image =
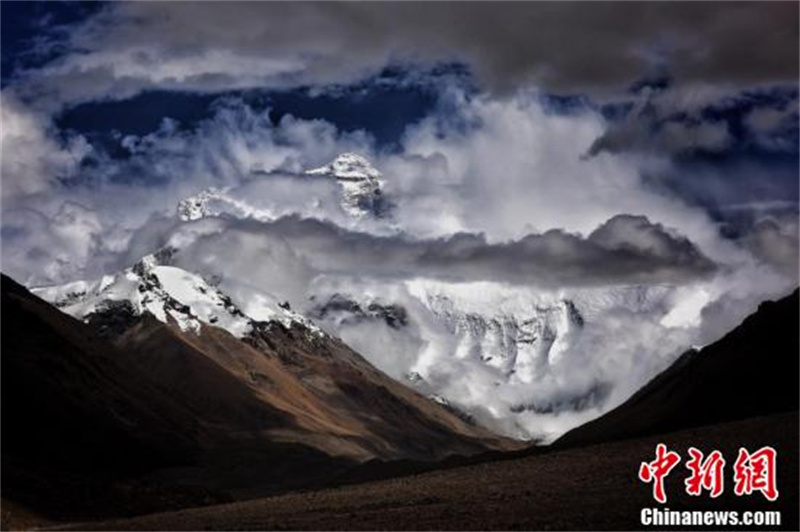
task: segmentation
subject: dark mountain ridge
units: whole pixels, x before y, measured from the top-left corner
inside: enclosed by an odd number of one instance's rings
[[[768,301],[761,304],[756,312],[720,340],[699,350],[686,352],[671,366],[653,379],[621,405],[597,419],[570,431],[554,443],[555,447],[571,446],[667,433],[675,430],[785,412],[800,410],[800,342],[798,338],[800,327],[800,302],[796,291],[777,301]]]

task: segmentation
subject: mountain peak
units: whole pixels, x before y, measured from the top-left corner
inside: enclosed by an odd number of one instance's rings
[[[310,177],[335,181],[341,192],[341,207],[347,214],[357,219],[367,216],[382,217],[387,211],[388,205],[382,194],[382,175],[367,158],[353,152],[346,152],[339,155],[329,163],[323,166],[305,171],[295,177]],[[258,205],[258,201],[253,202],[251,197],[237,197],[235,188],[226,187],[220,188],[211,187],[200,191],[180,201],[176,209],[178,218],[187,223],[223,213],[228,213],[238,217],[254,217],[260,219],[271,219],[286,211],[286,205],[267,208]]]
[[[215,188],[208,188],[194,195],[180,201],[177,207],[178,216],[183,221],[194,221],[205,217],[210,214],[208,204],[213,200],[221,198],[221,191]]]
[[[245,306],[241,308],[225,293],[202,277],[173,265],[173,257],[177,249],[168,247],[145,256],[130,268],[113,275],[106,275],[99,279],[91,281],[78,281],[59,286],[42,287],[31,290],[36,294],[72,316],[87,321],[108,312],[123,308],[130,314],[137,316],[147,312],[163,323],[175,322],[181,330],[199,333],[202,325],[210,325],[222,328],[239,338],[246,336],[257,323],[275,321],[287,326],[296,323],[301,324],[313,334],[320,334],[320,330],[302,316],[281,306],[266,295],[260,294],[245,302]]]
[[[362,156],[351,152],[346,152],[339,155],[331,162],[321,167],[306,171],[307,175],[319,175],[333,177],[339,180],[352,181],[375,181],[381,178],[382,174],[373,166],[369,160]]]
[[[385,208],[382,196],[381,183],[382,174],[363,156],[350,152],[346,152],[339,155],[330,163],[321,167],[306,171],[305,175],[336,179],[342,189],[342,206],[347,213],[356,218],[361,218],[368,214],[380,216]]]

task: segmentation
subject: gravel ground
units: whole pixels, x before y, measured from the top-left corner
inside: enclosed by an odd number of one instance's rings
[[[666,480],[669,510],[782,510],[782,529],[798,530],[798,413],[792,413],[682,431],[659,437],[617,442],[473,465],[344,487],[150,515],[131,519],[74,525],[72,529],[122,530],[328,530],[347,529],[370,530],[499,530],[516,529],[539,530],[616,530],[640,528],[640,509],[659,506],[651,498],[651,487],[636,480],[639,463],[653,459],[656,442],[664,442],[685,458]],[[733,466],[739,446],[753,450],[768,444],[778,449],[778,501],[770,503],[759,494],[737,498],[732,491]],[[686,450],[691,444],[706,452],[719,448],[728,462],[725,470],[726,492],[714,501],[707,495],[692,499],[684,493]]]

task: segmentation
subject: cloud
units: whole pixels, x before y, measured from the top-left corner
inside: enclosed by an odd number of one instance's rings
[[[716,267],[691,242],[640,216],[623,215],[612,218],[587,237],[556,230],[526,236],[517,241],[489,244],[482,235],[458,234],[444,238],[421,240],[407,236],[377,236],[343,229],[329,222],[287,216],[270,222],[218,220],[212,234],[205,234],[199,240],[215,240],[203,247],[214,250],[221,241],[238,235],[259,240],[259,248],[275,253],[274,249],[286,250],[289,255],[300,258],[308,270],[327,275],[356,275],[366,278],[402,279],[422,277],[459,282],[492,280],[514,284],[552,287],[633,284],[679,283],[710,275]],[[166,239],[167,243],[186,247],[187,235],[195,230],[190,225]]]
[[[209,186],[224,188],[228,197],[245,208],[232,211],[235,216],[254,215],[267,220],[295,214],[328,222],[369,237],[405,234],[424,240],[447,242],[454,263],[461,251],[488,269],[494,266],[501,245],[508,245],[507,251],[558,269],[566,266],[550,258],[549,250],[561,249],[579,264],[569,282],[576,282],[590,261],[612,255],[589,237],[590,247],[574,235],[587,235],[619,214],[639,213],[647,218],[647,231],[629,231],[626,235],[643,240],[654,236],[653,228],[671,227],[711,262],[726,262],[747,252],[722,238],[709,216],[668,193],[650,188],[640,175],[640,160],[621,154],[602,154],[587,160],[581,156],[604,131],[603,120],[591,108],[568,115],[551,114],[537,92],[522,92],[510,97],[470,97],[455,91],[445,97],[438,111],[407,130],[398,153],[375,153],[371,138],[362,132],[344,134],[327,122],[286,117],[274,124],[267,110],[257,110],[234,98],[218,102],[211,117],[186,130],[167,119],[155,133],[121,139],[130,156],[119,159],[95,151],[84,157],[91,161],[25,206],[51,219],[63,201],[71,201],[93,211],[103,229],[101,240],[111,240],[102,268],[119,268],[139,258],[124,251],[125,241],[153,215],[174,215],[177,202]],[[343,213],[336,183],[298,178],[297,172],[325,163],[345,150],[365,154],[384,172],[384,193],[395,205],[390,219],[357,221]],[[657,271],[665,279],[703,270],[703,260],[678,250],[674,257],[658,257],[635,247],[614,256],[614,271],[597,273],[610,282],[618,271],[619,279],[639,271]],[[528,276],[554,284],[544,267],[507,276],[519,283]],[[14,262],[9,273],[27,276],[41,267],[41,262]],[[446,257],[432,255],[429,261],[413,262],[406,267],[442,268]],[[79,253],[66,271],[73,276],[92,259]],[[471,279],[479,275],[466,264],[453,268],[453,275]],[[686,260],[684,270],[669,262],[678,256]],[[353,244],[381,246],[381,241],[364,239]],[[47,274],[39,282],[68,279]],[[624,218],[617,218],[613,228],[622,229]],[[147,253],[154,250],[138,246],[136,252]],[[423,253],[419,247],[402,252]],[[461,233],[461,241],[449,238]],[[5,212],[12,205],[4,201]]]
[[[696,150],[711,152],[721,152],[731,147],[733,141],[726,122],[722,121],[711,122],[703,121],[694,122],[674,121],[666,122],[654,127],[652,122],[636,117],[627,120],[618,125],[613,125],[606,134],[597,140],[588,151],[588,156],[593,156],[603,151],[614,153],[625,151],[643,151],[662,156],[686,154]]]
[[[400,154],[379,157],[378,166],[386,174],[386,196],[400,198],[393,213],[398,225],[410,233],[432,237],[460,232],[485,234],[490,243],[518,239],[529,233],[543,233],[552,228],[586,234],[616,215],[630,213],[644,214],[652,222],[675,228],[698,246],[711,260],[724,261],[737,253],[720,235],[718,229],[706,212],[687,202],[676,192],[651,186],[642,170],[651,170],[652,161],[636,153],[602,153],[590,158],[584,156],[592,145],[606,133],[606,123],[597,111],[587,108],[566,115],[550,112],[545,99],[535,92],[521,92],[509,97],[474,97],[464,102],[454,95],[455,102],[406,130]]]
[[[717,153],[731,149],[735,141],[729,130],[728,122],[722,118],[711,120],[703,114],[714,104],[735,99],[740,93],[732,87],[685,86],[681,87],[668,86],[660,89],[643,88],[628,103],[632,106],[622,119],[609,119],[607,130],[589,148],[587,155],[594,156],[604,151],[610,153],[639,152],[654,156],[664,157],[685,155],[697,151]]]
[[[605,151],[612,153],[638,152],[652,156],[689,158],[697,154],[730,156],[749,152],[761,155],[797,153],[797,86],[793,83],[770,86],[757,86],[744,89],[730,84],[686,84],[678,86],[667,83],[662,86],[645,86],[632,94],[610,103],[607,109],[615,104],[620,113],[608,113],[607,130],[588,151],[589,156]]]
[[[93,211],[79,204],[65,201],[51,217],[39,211],[25,208],[4,207],[2,232],[3,248],[3,271],[13,273],[18,280],[33,285],[47,280],[86,274],[85,265],[88,261],[99,261],[102,248],[99,238],[103,232],[100,222]],[[33,263],[37,266],[29,268]]]
[[[780,219],[773,217],[760,218],[743,238],[743,243],[753,254],[766,263],[772,265],[779,271],[790,277],[797,279],[798,275],[798,258],[800,254],[798,222],[796,212],[794,215],[784,216]]]
[[[797,80],[797,16],[793,6],[781,3],[630,4],[608,3],[579,3],[560,5],[541,3],[473,3],[456,7],[447,3],[238,3],[235,8],[218,3],[149,2],[111,5],[75,29],[63,47],[71,51],[41,69],[21,73],[16,80],[19,90],[43,103],[58,105],[107,97],[123,98],[152,87],[210,92],[259,87],[283,88],[304,85],[320,86],[357,81],[392,63],[434,64],[441,61],[462,61],[472,66],[486,86],[504,91],[532,83],[558,92],[620,88],[653,71],[666,69],[680,82],[752,84]]]
[[[2,152],[2,166],[0,170],[3,177],[2,196],[4,203],[16,201],[23,197],[45,192],[56,186],[59,179],[65,179],[74,175],[82,159],[92,150],[84,138],[76,135],[67,137],[66,141],[62,141],[57,138],[47,116],[32,111],[8,92],[2,91],[2,131],[0,141]]]
[[[106,152],[92,148],[82,136],[65,134],[59,138],[48,120],[3,92],[2,186],[3,270],[21,280],[36,284],[68,281],[72,278],[111,271],[127,266],[125,248],[131,235],[154,215],[174,215],[178,201],[207,187],[237,186],[240,193],[256,199],[250,203],[279,215],[292,212],[314,213],[324,197],[332,198],[338,192],[331,183],[298,183],[296,179],[274,175],[267,184],[254,178],[261,172],[293,171],[325,163],[342,151],[369,151],[372,141],[364,132],[341,133],[329,123],[319,120],[299,120],[287,115],[278,123],[271,122],[268,110],[256,111],[235,98],[218,102],[211,117],[187,131],[166,118],[159,129],[147,135],[122,138],[128,157],[112,158]],[[94,219],[92,228],[84,227],[99,243],[92,254],[84,244],[77,245],[60,229],[74,226],[58,216],[69,205],[77,206]],[[325,203],[336,206],[331,198]],[[337,220],[345,219],[340,211]]]
[[[303,120],[287,115],[277,122],[270,119],[270,109],[254,109],[237,98],[224,98],[214,104],[214,115],[190,128],[180,128],[173,120],[165,119],[157,131],[141,136],[130,135],[122,139],[122,144],[132,155],[127,161],[103,161],[121,175],[118,180],[129,180],[137,168],[144,169],[146,179],[152,182],[175,183],[183,182],[195,187],[238,184],[251,178],[254,173],[279,170],[298,171],[305,167],[326,163],[341,151],[367,151],[371,149],[372,138],[362,131],[344,133],[325,120]]]
[[[783,110],[767,107],[756,107],[747,115],[746,122],[747,126],[753,131],[757,133],[769,133],[775,130],[790,114],[787,110]]]

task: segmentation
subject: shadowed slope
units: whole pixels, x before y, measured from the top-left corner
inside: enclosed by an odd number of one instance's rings
[[[327,482],[368,460],[435,460],[454,454],[467,454],[519,446],[461,420],[458,415],[385,376],[340,341],[298,325],[290,327],[264,322],[244,341],[217,327],[203,326],[197,334],[158,321],[147,313],[137,317],[108,315],[88,326],[62,313],[5,276],[2,282],[2,363],[3,497],[55,518],[100,517],[206,503],[228,495],[244,497],[278,492]],[[112,487],[145,495],[130,502]],[[153,499],[146,495],[149,488],[160,492]]]
[[[797,411],[799,406],[800,346],[798,340],[800,313],[798,309],[798,291],[780,300],[762,303],[757,311],[722,339],[698,351],[687,352],[669,368],[651,381],[620,406],[597,419],[567,433],[554,444],[558,447],[658,434],[684,428],[781,412]]]

